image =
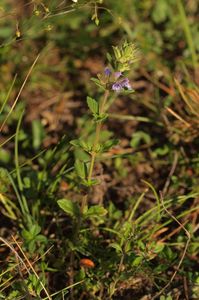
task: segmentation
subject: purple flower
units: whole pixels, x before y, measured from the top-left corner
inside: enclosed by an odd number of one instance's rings
[[[124,78],[124,79],[117,81],[112,85],[112,90],[117,91],[119,91],[123,89],[124,88],[128,88],[126,89],[131,90],[132,88],[129,82],[129,79],[128,78]]]
[[[112,90],[117,91],[123,90],[121,89],[123,88],[120,82],[117,82],[112,85]]]
[[[121,83],[123,87],[125,87],[129,90],[133,89],[132,88],[129,82],[129,79],[128,78],[124,78],[122,81],[122,83]]]
[[[110,76],[111,75],[111,71],[110,68],[106,67],[104,71],[104,72],[106,76]]]
[[[119,71],[117,72],[115,72],[114,75],[115,79],[117,79],[123,74]]]

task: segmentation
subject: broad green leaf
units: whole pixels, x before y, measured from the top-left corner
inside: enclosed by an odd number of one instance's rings
[[[142,263],[143,258],[140,256],[139,256],[135,258],[132,263],[132,266],[136,266],[140,265],[141,261]]]
[[[75,163],[75,169],[79,177],[85,179],[87,176],[87,168],[86,163],[81,161],[77,159]]]
[[[37,224],[36,224],[32,225],[32,226],[30,230],[31,235],[32,233],[32,237],[34,237],[38,235],[41,231],[41,227]]]
[[[59,206],[64,212],[72,217],[78,217],[80,214],[80,210],[78,205],[72,201],[68,199],[61,199],[57,201],[57,202]]]
[[[105,216],[107,214],[107,210],[103,207],[99,205],[93,205],[95,206],[91,206],[88,210],[84,217],[86,218],[99,217]]]
[[[99,111],[99,106],[96,100],[88,96],[87,99],[87,103],[89,108],[93,114],[97,114]]]

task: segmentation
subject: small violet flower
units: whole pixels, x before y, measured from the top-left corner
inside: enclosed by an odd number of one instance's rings
[[[124,79],[117,81],[112,85],[112,90],[117,91],[119,91],[123,89],[123,88],[127,88],[128,90],[132,90],[132,88],[129,82],[129,79],[128,78],[124,78]]]
[[[117,91],[123,90],[122,89],[122,85],[118,82],[114,83],[112,86],[112,90]]]
[[[121,89],[127,88],[128,90],[132,90],[132,88],[129,82],[129,79],[127,78],[118,79],[122,76],[122,72],[119,71],[115,72],[112,75],[112,72],[110,68],[106,67],[104,70],[104,72],[105,76],[110,77],[111,75],[110,81],[114,80],[113,81],[112,86],[112,90],[117,91],[117,92],[123,90]]]
[[[111,71],[107,66],[104,71],[104,72],[106,76],[110,76],[111,75]]]
[[[124,78],[122,81],[123,88],[124,87],[125,87],[129,90],[133,89],[132,88],[131,86],[128,78]]]

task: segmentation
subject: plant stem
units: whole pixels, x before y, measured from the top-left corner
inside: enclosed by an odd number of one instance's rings
[[[89,169],[88,178],[87,178],[89,182],[91,180],[94,167],[96,155],[97,155],[96,149],[99,142],[101,129],[102,125],[102,121],[101,121],[97,123],[96,128],[95,135],[95,139],[93,144],[93,148],[91,154],[91,160]],[[99,114],[105,113],[104,112],[105,106],[107,99],[109,95],[109,90],[106,90],[103,98],[101,104],[100,102],[99,110]]]

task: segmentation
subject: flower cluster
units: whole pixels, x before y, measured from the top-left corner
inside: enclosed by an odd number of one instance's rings
[[[110,83],[111,87],[111,89],[118,92],[125,88],[129,90],[132,90],[132,88],[131,86],[128,78],[123,78],[122,76],[122,72],[118,71],[119,72],[113,72],[109,69],[111,68],[106,67],[104,71],[105,75]]]
[[[139,58],[138,51],[136,47],[133,43],[128,43],[126,40],[121,46],[113,47],[114,57],[113,62],[114,60],[115,69],[116,69],[122,72],[129,71],[131,67],[132,64],[136,62]]]

